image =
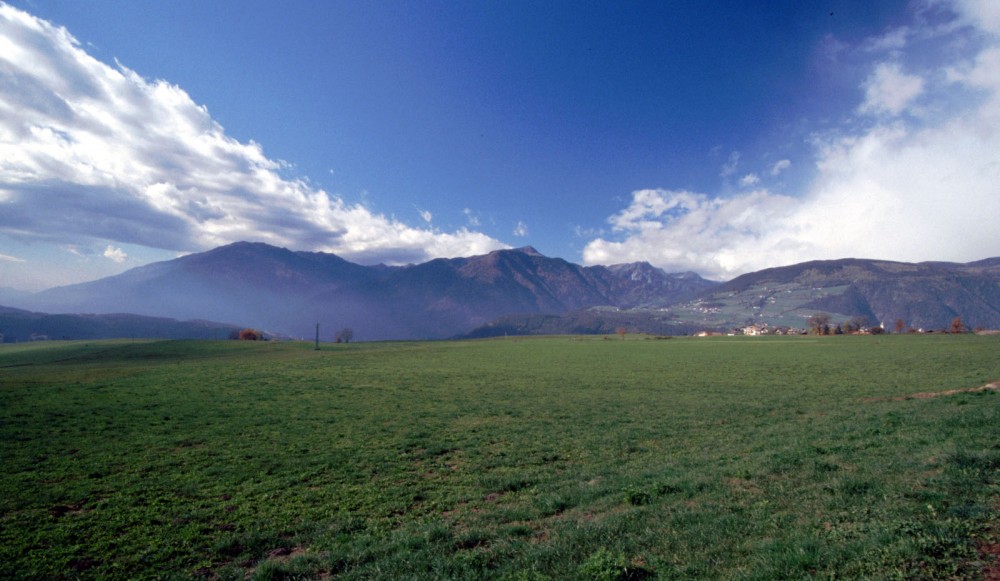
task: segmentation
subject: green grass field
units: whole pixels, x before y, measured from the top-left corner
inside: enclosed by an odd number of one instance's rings
[[[1000,539],[1000,394],[989,389],[923,398],[913,394],[979,387],[1000,380],[1000,337],[926,336],[669,339],[577,337],[337,345],[231,342],[74,342],[0,346],[0,578],[151,578],[563,579],[976,578],[989,569]]]

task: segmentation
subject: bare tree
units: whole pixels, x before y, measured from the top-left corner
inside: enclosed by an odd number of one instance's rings
[[[898,335],[899,334],[903,332],[905,328],[905,323],[903,319],[902,318],[898,318],[895,322],[895,331]]]
[[[247,328],[240,331],[238,336],[240,340],[253,341],[257,341],[262,339],[262,335],[260,331],[253,329]]]
[[[353,338],[353,330],[350,328],[345,328],[335,333],[335,341],[338,343],[349,343]]]
[[[830,328],[829,324],[830,320],[830,315],[823,313],[816,313],[810,317],[807,322],[811,333],[819,335],[826,335],[830,334]]]
[[[950,333],[966,333],[966,328],[960,317],[957,316],[952,320],[950,328]]]
[[[627,329],[623,326],[616,328],[615,333],[619,336],[624,340],[627,332]]]

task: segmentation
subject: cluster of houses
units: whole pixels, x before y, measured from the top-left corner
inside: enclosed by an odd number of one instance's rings
[[[734,335],[758,336],[761,335],[804,335],[808,333],[807,329],[783,326],[771,327],[765,323],[758,325],[750,325],[745,327],[733,329],[729,334]]]
[[[700,337],[711,336],[752,336],[775,335],[781,336],[792,335],[809,335],[809,330],[805,328],[798,328],[786,326],[771,326],[765,322],[761,324],[755,324],[742,327],[734,328],[727,332],[702,331],[695,335]],[[851,330],[849,334],[859,334],[864,335],[877,334],[885,331],[881,325],[876,327],[861,327],[855,330]],[[831,330],[830,334],[844,334],[846,331],[841,330],[840,326],[836,326],[835,330]]]
[[[48,335],[37,333],[33,333],[26,339],[29,341],[46,341],[51,339]],[[14,336],[8,338],[0,331],[0,344],[4,343],[7,339],[11,342],[18,342],[18,338]],[[20,340],[24,340],[23,338]]]
[[[718,336],[751,336],[774,335],[804,335],[808,334],[808,330],[803,328],[796,328],[784,326],[771,327],[765,323],[760,325],[751,325],[743,327],[733,328],[727,332],[715,331],[701,331],[695,335],[699,337]]]

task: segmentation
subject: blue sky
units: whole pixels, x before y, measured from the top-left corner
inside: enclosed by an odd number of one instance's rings
[[[361,263],[407,263],[531,244],[548,255],[591,265],[647,260],[669,271],[692,270],[715,279],[804,260],[849,257],[967,261],[1000,255],[1000,113],[1000,4],[989,0],[716,2],[709,10],[701,2],[163,2],[30,0],[0,6],[0,286],[31,290],[87,280],[239,240],[258,240],[299,250],[329,251]]]

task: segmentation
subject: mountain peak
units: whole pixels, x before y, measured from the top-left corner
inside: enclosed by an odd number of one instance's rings
[[[529,245],[513,249],[513,251],[519,252],[527,255],[534,256],[538,256],[540,257],[545,256],[538,251],[532,246]]]
[[[647,261],[637,261],[637,262],[608,265],[607,268],[613,272],[635,271],[644,270],[642,271],[657,270],[663,270],[653,266],[653,265]]]
[[[487,255],[493,255],[509,253],[517,253],[537,257],[546,257],[531,245],[516,248],[509,248],[492,251]]]

